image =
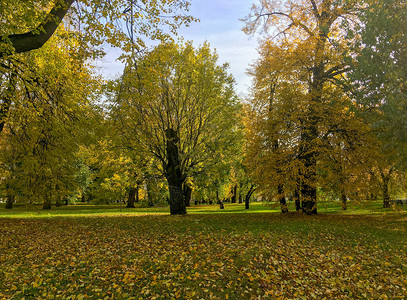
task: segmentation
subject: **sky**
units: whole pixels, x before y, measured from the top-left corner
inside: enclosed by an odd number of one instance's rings
[[[241,30],[244,24],[240,19],[246,16],[250,11],[252,1],[248,0],[190,0],[191,5],[189,14],[199,19],[200,22],[190,24],[190,27],[184,27],[179,30],[179,36],[183,37],[185,41],[192,40],[196,47],[205,41],[209,42],[212,48],[215,48],[219,56],[219,65],[228,62],[230,65],[229,72],[233,75],[236,81],[236,92],[241,96],[247,95],[251,80],[246,71],[250,64],[256,60],[257,56],[257,39],[244,34]],[[98,64],[100,68],[101,73],[110,78],[119,76],[123,69],[122,64],[116,60],[120,53],[119,49],[110,49],[104,59]]]

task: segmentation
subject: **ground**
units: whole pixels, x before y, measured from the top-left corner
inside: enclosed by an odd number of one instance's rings
[[[56,209],[46,212],[36,209],[18,208],[12,213],[0,207],[0,299],[237,299],[353,299],[357,298],[378,299],[405,299],[407,292],[407,216],[406,210],[396,211],[361,206],[346,213],[333,209],[333,205],[321,206],[321,214],[314,216],[292,213],[284,215],[274,209],[259,203],[254,205],[248,213],[239,205],[227,205],[224,213],[215,206],[204,206],[190,209],[187,216],[169,216],[166,208],[125,210],[118,207],[76,207]]]

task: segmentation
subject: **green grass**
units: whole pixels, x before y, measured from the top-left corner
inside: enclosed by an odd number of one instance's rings
[[[158,214],[169,214],[169,207],[150,207],[152,208],[139,207],[132,209],[128,209],[123,205],[101,205],[83,204],[81,203],[76,205],[54,207],[50,210],[43,210],[41,205],[24,205],[18,204],[11,210],[6,210],[3,203],[0,207],[0,218],[36,218],[59,217],[76,217],[89,215],[102,216],[135,215]],[[342,212],[340,202],[322,202],[318,203],[318,212],[324,214],[373,214],[392,213],[400,211],[407,211],[407,205],[399,206],[394,206],[388,209],[383,209],[381,201],[368,201],[364,202],[348,202],[348,210]],[[256,213],[279,212],[281,208],[275,203],[255,202],[250,204],[250,209],[246,210],[244,204],[235,204],[225,203],[225,209],[221,210],[218,205],[193,205],[187,209],[188,214],[198,214],[251,213]],[[289,207],[290,211],[295,211],[294,203],[289,203]]]
[[[36,206],[27,207],[19,206],[11,211],[0,208],[0,299],[133,299],[291,299],[398,299],[404,299],[407,294],[407,212],[381,208],[380,203],[352,203],[347,212],[341,212],[339,203],[320,203],[319,215],[311,216],[296,213],[280,214],[277,208],[261,203],[252,203],[249,212],[241,205],[226,204],[225,210],[219,210],[217,206],[199,206],[189,208],[187,216],[170,216],[167,207],[126,209],[115,206],[91,206],[83,205],[55,208],[45,212]]]

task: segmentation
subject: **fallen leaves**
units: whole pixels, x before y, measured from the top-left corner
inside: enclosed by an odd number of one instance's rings
[[[400,223],[397,215],[385,217],[386,223],[374,218],[359,216],[356,220],[352,217],[318,216],[312,219],[300,216],[282,217],[278,214],[232,215],[190,215],[181,219],[163,216],[50,219],[28,220],[0,219],[2,233],[0,247],[0,299],[213,299],[283,299],[287,298],[310,299],[338,299],[365,298],[386,299],[403,298],[407,293],[407,276],[406,237],[403,230],[392,230],[396,223],[398,229],[407,227],[406,223]]]

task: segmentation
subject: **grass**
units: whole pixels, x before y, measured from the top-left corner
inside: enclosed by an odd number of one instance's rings
[[[380,208],[380,203],[351,204],[348,212],[341,212],[338,203],[320,203],[319,215],[311,216],[294,213],[283,215],[274,207],[260,203],[253,203],[249,211],[244,210],[243,206],[227,204],[223,212],[216,206],[199,206],[190,208],[187,216],[169,216],[166,207],[126,209],[115,206],[100,207],[81,205],[57,208],[45,212],[36,207],[18,207],[10,212],[0,208],[0,299],[229,299],[353,299],[357,298],[376,299],[405,299],[407,292],[407,211]]]
[[[114,205],[96,205],[80,203],[76,205],[54,207],[50,210],[43,210],[41,205],[15,205],[12,210],[8,210],[4,209],[4,203],[0,208],[0,218],[36,218],[59,217],[77,217],[91,215],[103,216],[136,215],[169,214],[169,207],[160,207],[162,206],[148,208],[142,207],[137,207],[133,209],[128,209],[123,205],[116,204]],[[319,213],[326,214],[339,214],[343,215],[354,214],[375,214],[392,213],[402,211],[407,211],[407,205],[399,206],[394,206],[388,209],[382,209],[382,201],[369,201],[359,202],[348,202],[348,211],[342,211],[340,202],[319,202],[318,207]],[[243,204],[235,204],[225,203],[225,210],[220,210],[218,205],[193,205],[188,208],[188,214],[204,214],[245,213],[257,213],[280,212],[279,206],[274,203],[258,202],[250,203],[250,209],[246,210]],[[293,203],[289,203],[289,210],[294,212],[295,208]]]

